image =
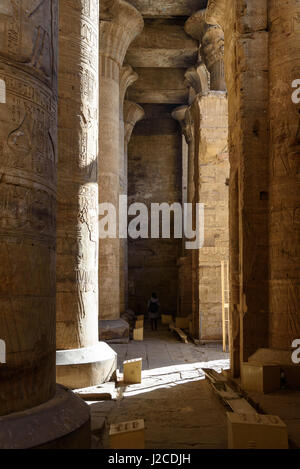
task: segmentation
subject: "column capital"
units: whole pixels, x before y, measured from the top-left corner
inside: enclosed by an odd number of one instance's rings
[[[123,117],[123,109],[124,101],[127,90],[132,84],[138,80],[138,75],[134,70],[129,64],[125,64],[122,68],[120,74],[120,112]]]
[[[108,1],[106,9],[100,18],[100,55],[117,63],[120,68],[122,65],[128,48],[131,43],[142,31],[144,26],[144,22],[142,16],[137,9],[123,0],[117,0],[113,1]]]
[[[206,18],[206,10],[204,9],[198,11],[191,16],[186,22],[184,28],[186,33],[193,38],[197,40],[201,43],[207,26],[205,16]]]
[[[227,1],[225,0],[208,0],[208,3],[206,11],[206,22],[211,25],[219,25],[224,31],[225,27],[225,19],[226,5]]]
[[[125,100],[124,103],[124,113],[125,135],[125,144],[128,144],[130,140],[132,133],[134,127],[135,127],[136,123],[143,119],[145,116],[145,112],[143,108],[139,105],[133,101]]]
[[[188,85],[190,89],[190,93],[189,104],[192,104],[196,96],[200,93],[205,93],[209,91],[210,87],[210,75],[204,63],[202,62],[195,67],[192,67],[187,70],[185,74],[185,78]]]
[[[207,17],[206,10],[200,10],[190,17],[185,24],[185,32],[200,42],[200,52],[202,57],[205,62],[208,69],[218,60],[224,59],[224,33],[221,27],[217,24],[208,24],[206,20]]]
[[[189,107],[186,105],[176,107],[172,113],[172,117],[179,122],[182,130],[182,134],[183,134],[185,138],[187,143],[189,143],[191,136],[190,131],[187,124],[186,117],[186,113]]]
[[[200,42],[200,55],[211,75],[211,89],[224,91],[226,90],[224,69],[224,33],[222,29],[218,24],[213,25],[206,23],[206,10],[200,10],[190,17],[185,24],[185,32]]]

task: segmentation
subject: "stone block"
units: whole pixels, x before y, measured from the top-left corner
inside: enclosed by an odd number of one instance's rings
[[[110,449],[145,449],[144,421],[143,419],[138,420],[113,424],[110,427],[109,435],[110,443]]]
[[[129,360],[123,362],[123,370],[124,378],[123,376],[124,383],[132,384],[136,384],[141,383],[142,379],[142,358],[138,358],[138,359]]]
[[[176,317],[176,328],[184,329],[188,329],[189,327],[189,318],[187,317]]]
[[[137,320],[135,324],[135,328],[137,329],[145,327],[144,326],[144,321],[142,320]]]
[[[166,314],[162,314],[161,318],[162,324],[170,324],[172,321],[173,320],[172,315]]]
[[[243,363],[241,369],[241,385],[244,390],[265,393],[269,393],[280,389],[280,367],[275,365],[262,365],[250,363]]]
[[[115,344],[116,341],[127,342],[129,341],[129,326],[128,322],[123,319],[119,319],[115,320],[99,320],[99,334],[100,340],[109,342],[110,341],[114,341]]]
[[[135,328],[133,331],[133,340],[138,341],[143,341],[143,332],[144,332],[143,328]]]
[[[230,412],[227,413],[228,436],[228,449],[288,449],[288,435],[287,428],[280,418],[276,416],[256,414],[241,414]]]

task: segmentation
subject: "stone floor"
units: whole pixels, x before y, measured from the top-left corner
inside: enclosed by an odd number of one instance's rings
[[[142,383],[138,385],[123,386],[118,389],[118,396],[115,400],[98,402],[90,402],[94,424],[100,420],[106,421],[106,429],[110,423],[114,423],[143,418],[145,422],[146,448],[159,449],[187,449],[200,448],[215,449],[227,447],[226,424],[226,410],[211,389],[208,383],[204,380],[203,367],[209,367],[220,371],[229,367],[228,355],[223,353],[219,344],[199,345],[181,343],[165,326],[160,326],[159,332],[153,332],[148,329],[146,324],[144,342],[131,341],[128,345],[114,345],[113,347],[118,354],[118,365],[121,372],[123,360],[142,357],[143,361],[143,376]],[[94,446],[108,447],[107,430],[99,441],[94,440]]]

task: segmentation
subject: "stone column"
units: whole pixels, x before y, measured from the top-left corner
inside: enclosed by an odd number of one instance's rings
[[[100,164],[98,181],[99,185],[99,203],[112,203],[116,208],[116,212],[118,217],[119,189],[119,175],[120,171],[119,164],[120,153],[119,144],[120,140],[119,133],[120,98],[119,94],[120,72],[126,52],[130,44],[143,28],[143,20],[141,14],[132,6],[122,0],[116,0],[100,19],[100,96],[99,100],[100,114],[99,137],[99,150]],[[101,239],[99,250],[99,319],[117,319],[120,315],[120,250],[118,236],[116,239]]]
[[[193,250],[196,285],[196,296],[195,313],[200,319],[200,340],[219,340],[222,336],[222,299],[221,276],[221,261],[228,261],[229,251],[228,202],[228,187],[226,183],[229,177],[228,138],[228,111],[226,93],[211,91],[206,94],[198,95],[192,107],[195,121],[195,203],[204,203],[204,246],[198,250]]]
[[[134,128],[137,123],[145,117],[145,113],[143,108],[134,102],[126,100],[124,102],[124,171],[126,175],[126,181],[128,182],[127,176],[128,174],[128,147],[132,134]],[[127,309],[128,305],[128,239],[125,239],[123,246],[123,258],[122,281],[122,290],[124,293],[124,301]],[[127,193],[127,184],[126,187],[126,195]]]
[[[179,287],[178,296],[178,316],[186,317],[192,313],[192,282],[191,261],[191,257],[187,251],[185,251],[185,244],[186,240],[183,235],[182,244],[182,250],[181,255],[178,260],[178,283]],[[188,131],[186,125],[186,112],[189,106],[181,106],[173,110],[172,117],[180,123],[182,131],[182,207],[184,211],[184,204],[188,202],[188,173],[189,143],[190,145]]]
[[[195,127],[194,116],[190,106],[185,113],[185,134],[188,144],[188,167],[187,202],[193,206],[193,212],[194,214],[195,200]],[[199,339],[199,316],[196,312],[196,307],[198,303],[198,295],[196,274],[195,259],[194,253],[192,250],[188,250],[186,254],[185,268],[190,271],[190,277],[191,285],[190,289],[191,295],[191,310],[193,326],[192,327],[192,332],[194,337]]]
[[[219,25],[211,25],[206,23],[206,10],[200,10],[189,18],[185,25],[185,31],[191,36],[199,41],[200,45],[200,55],[206,66],[210,74],[210,89],[218,91],[226,91],[224,64],[224,35],[223,31]]]
[[[187,195],[188,173],[188,138],[186,128],[186,124],[185,117],[188,106],[181,106],[177,108],[172,112],[172,117],[179,122],[181,127],[182,133],[182,207],[184,207],[184,203],[187,203]]]
[[[293,81],[300,78],[300,22],[300,5],[298,1],[292,0],[286,1],[284,7],[274,0],[270,0],[268,5],[269,35],[269,106],[270,128],[270,192],[269,197],[270,217],[269,221],[270,239],[270,280],[269,347],[273,348],[289,350],[293,341],[300,338],[300,244],[300,181],[299,177],[300,167],[300,105],[292,101],[291,96],[294,90],[292,86]]]
[[[264,0],[246,3],[242,0],[231,2],[227,0],[209,0],[205,19],[208,23],[220,25],[224,29],[225,45],[225,67],[229,109],[229,146],[231,174],[230,179],[230,285],[231,371],[234,376],[239,376],[239,364],[244,362],[259,348],[268,347],[269,288],[269,154],[269,122],[268,118],[269,106],[268,91],[269,87],[268,40],[268,2]],[[283,84],[287,91],[290,86]]]
[[[127,195],[128,191],[127,157],[126,148],[124,122],[124,100],[127,89],[138,79],[138,75],[134,71],[130,65],[126,65],[122,67],[120,78],[120,133],[119,131],[120,140],[119,144],[120,156],[119,169],[120,167],[119,180],[119,191],[120,195]],[[128,285],[128,257],[127,238],[121,238],[120,241],[120,312],[121,314],[125,312],[128,306],[128,291],[127,293]]]
[[[0,81],[2,85],[2,94],[0,108],[0,328],[0,338],[6,342],[6,363],[1,365],[0,408],[0,448],[22,448],[54,446],[71,447],[74,441],[70,434],[76,430],[78,447],[89,447],[89,411],[86,405],[64,388],[56,387],[55,380],[55,259],[57,143],[57,0],[38,2],[32,0],[12,2],[5,0],[0,4]]]
[[[98,0],[84,1],[70,0],[66,2],[60,2],[59,69],[59,110],[58,133],[59,152],[58,173],[57,262],[57,381],[72,388],[80,388],[98,384],[109,378],[115,366],[115,353],[105,344],[98,341],[98,200],[98,49],[99,5]]]

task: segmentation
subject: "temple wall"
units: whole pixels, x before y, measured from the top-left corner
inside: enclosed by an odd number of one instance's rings
[[[172,106],[145,105],[146,118],[136,125],[129,146],[128,159],[129,169],[128,184],[129,205],[134,202],[144,202],[150,210],[150,203],[168,203],[181,202],[181,134],[179,126],[171,117]],[[128,240],[129,248],[128,258],[129,266],[129,307],[142,314],[146,309],[147,301],[151,295],[152,291],[156,291],[161,301],[162,311],[175,313],[177,308],[178,271],[177,262],[180,252],[182,239],[148,239]]]

